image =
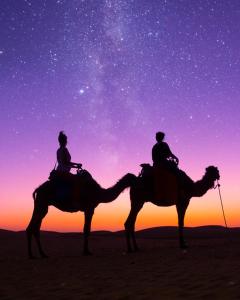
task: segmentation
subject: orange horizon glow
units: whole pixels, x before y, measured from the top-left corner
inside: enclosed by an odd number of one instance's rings
[[[216,191],[211,190],[208,195],[203,196],[206,199],[192,198],[185,217],[185,227],[193,227],[209,225],[219,225],[224,226],[224,222],[220,204],[217,193]],[[115,231],[124,230],[124,223],[128,215],[130,208],[130,202],[128,192],[126,192],[112,203],[104,204],[100,204],[95,210],[92,222],[92,231],[104,230],[111,231]],[[139,230],[152,227],[171,226],[178,226],[177,214],[175,206],[167,207],[159,207],[149,203],[145,203],[143,208],[139,213],[136,224],[136,230]],[[50,206],[47,216],[44,219],[42,225],[41,230],[62,232],[82,232],[83,228],[84,218],[83,212],[71,213],[62,212],[55,208]],[[2,214],[0,222],[0,228],[3,229],[17,231],[25,230],[31,217],[32,210],[29,208],[20,213],[16,211],[10,215]],[[237,210],[228,210],[226,210],[228,226],[231,227],[239,227],[239,219]]]

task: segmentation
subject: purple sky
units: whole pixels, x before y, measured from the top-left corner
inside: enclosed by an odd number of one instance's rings
[[[238,174],[240,146],[239,140],[240,130],[239,112],[240,104],[240,29],[240,2],[236,0],[226,1],[158,0],[124,0],[120,1],[72,0],[33,1],[27,0],[1,0],[0,5],[0,122],[2,130],[2,140],[0,148],[3,189],[1,196],[2,208],[5,212],[13,206],[19,207],[22,203],[31,210],[31,194],[34,187],[46,179],[55,162],[58,132],[64,129],[69,138],[69,148],[74,161],[79,161],[104,185],[109,185],[129,170],[137,174],[140,162],[151,162],[150,154],[156,130],[166,131],[168,143],[180,159],[180,166],[196,179],[203,174],[204,167],[210,164],[218,165],[231,201],[228,209],[236,209],[240,192],[236,187]],[[13,180],[16,184],[15,189],[21,191],[21,198],[16,201],[16,194],[9,188]]]

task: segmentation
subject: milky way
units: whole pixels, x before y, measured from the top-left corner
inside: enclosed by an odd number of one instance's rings
[[[80,0],[25,1],[21,0],[2,0],[0,4],[0,91],[1,103],[0,120],[2,131],[1,158],[7,186],[18,173],[25,173],[26,182],[21,182],[26,196],[38,180],[47,177],[49,169],[54,165],[58,131],[65,130],[69,138],[69,148],[75,161],[82,162],[98,179],[106,184],[128,171],[139,172],[138,163],[151,160],[151,150],[156,130],[166,131],[169,143],[180,159],[180,166],[195,174],[201,174],[206,164],[217,163],[224,170],[227,183],[237,171],[235,167],[240,161],[238,157],[240,128],[239,114],[240,102],[239,80],[240,76],[239,56],[240,50],[240,2],[236,0],[229,1],[153,0],[112,1]],[[15,170],[14,175],[10,174],[9,169]]]

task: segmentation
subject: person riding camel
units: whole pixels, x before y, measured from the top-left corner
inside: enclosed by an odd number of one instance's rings
[[[67,137],[63,131],[60,131],[58,138],[59,144],[60,146],[57,151],[57,159],[58,165],[56,170],[60,173],[67,174],[71,174],[70,172],[71,168],[76,168],[78,169],[82,167],[82,164],[78,163],[71,162],[71,156],[66,146],[67,144]]]
[[[70,190],[72,191],[72,199],[76,199],[79,195],[81,188],[78,181],[79,177],[71,173],[70,174],[71,168],[81,169],[82,165],[81,163],[75,163],[71,161],[71,156],[67,148],[67,138],[66,134],[61,130],[58,137],[59,144],[60,146],[57,151],[57,168],[50,173],[49,179],[55,182],[55,184],[60,189],[58,190],[59,194],[58,196],[65,201]]]
[[[157,142],[153,147],[152,150],[152,154],[153,166],[158,166],[163,165],[167,167],[172,167],[173,165],[177,166],[179,162],[179,160],[171,151],[169,145],[165,142],[164,141],[165,133],[161,132],[157,132],[156,134],[156,138]]]
[[[166,202],[166,206],[169,202],[165,199],[170,199],[174,202],[177,198],[177,186],[180,182],[179,177],[179,171],[178,167],[179,159],[174,155],[170,149],[169,145],[164,141],[165,133],[161,132],[157,132],[156,137],[157,143],[153,146],[152,151],[153,169],[153,173],[154,199],[162,199],[163,202]]]
[[[179,160],[177,156],[172,153],[168,144],[164,141],[165,133],[161,132],[157,132],[156,137],[157,143],[153,146],[152,150],[153,170],[154,174],[154,178],[155,194],[162,197],[164,187],[167,191],[168,194],[170,189],[173,192],[174,189],[172,188],[173,180],[172,176],[174,176],[179,184],[188,188],[192,188],[192,181],[186,173],[182,170],[178,168]],[[159,182],[165,182],[164,186],[159,184]]]

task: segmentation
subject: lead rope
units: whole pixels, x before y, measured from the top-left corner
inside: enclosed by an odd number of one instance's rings
[[[218,191],[221,204],[222,211],[225,225],[226,229],[228,229],[228,227],[227,223],[224,209],[223,204],[222,196],[221,194],[220,185],[217,179],[217,185],[214,187],[219,189],[218,190]]]

